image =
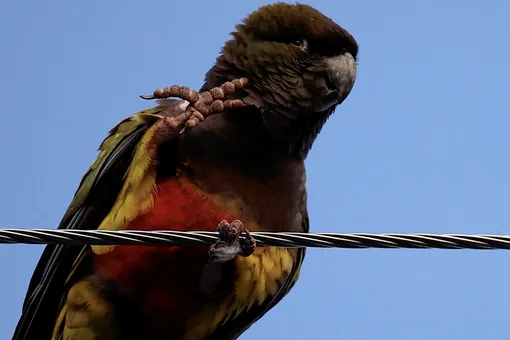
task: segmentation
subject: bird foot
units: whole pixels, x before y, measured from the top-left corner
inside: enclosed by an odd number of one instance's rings
[[[233,259],[238,255],[245,257],[249,256],[253,253],[256,246],[255,240],[244,226],[241,221],[235,220],[229,224],[225,219],[218,224],[217,229],[220,234],[220,237],[218,241],[210,247],[209,256],[211,262],[226,262]],[[243,239],[240,238],[241,235],[246,237]]]
[[[244,102],[239,99],[231,99],[225,100],[225,97],[240,89],[245,88],[249,83],[247,78],[241,78],[226,82],[219,86],[203,92],[197,92],[185,86],[173,85],[169,87],[161,88],[155,90],[152,95],[141,95],[140,97],[147,100],[158,99],[166,99],[172,97],[176,97],[190,102],[186,111],[177,116],[171,117],[167,117],[169,125],[174,129],[181,131],[189,130],[205,119],[209,115],[222,112],[226,109],[237,108],[245,106]]]
[[[209,262],[204,268],[199,286],[199,290],[202,294],[209,295],[215,292],[220,284],[222,279],[222,273],[223,265],[237,256],[241,256],[245,257],[250,256],[254,252],[256,245],[255,240],[239,220],[235,220],[230,223],[224,220],[218,224],[217,229],[220,235],[219,240],[209,248]],[[239,237],[244,235],[244,240]]]

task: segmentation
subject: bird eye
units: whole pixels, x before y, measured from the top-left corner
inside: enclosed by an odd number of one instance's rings
[[[291,44],[297,47],[299,47],[305,50],[307,49],[308,45],[306,40],[302,39],[296,39],[292,41]]]

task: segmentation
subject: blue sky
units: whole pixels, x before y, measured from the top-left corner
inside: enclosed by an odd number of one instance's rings
[[[307,160],[310,216],[312,231],[379,233],[383,232],[486,233],[510,234],[509,181],[510,109],[508,82],[510,70],[508,4],[502,1],[380,0],[308,1],[350,31],[360,44],[358,77],[353,92],[324,128]],[[31,1],[4,1],[0,3],[0,110],[2,119],[0,139],[0,227],[33,228],[55,228],[66,209],[81,178],[96,155],[96,149],[109,129],[121,119],[151,104],[137,97],[158,87],[177,83],[197,88],[235,24],[265,1],[180,2],[164,1]],[[319,339],[507,339],[509,322],[510,252],[504,251],[436,250],[375,250],[309,249],[298,285],[282,302],[242,336],[243,340],[270,338]],[[0,339],[9,339],[17,321],[28,281],[43,247],[32,245],[4,245],[0,247],[0,272],[2,277]]]

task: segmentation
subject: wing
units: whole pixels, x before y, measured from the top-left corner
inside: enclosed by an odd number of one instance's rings
[[[155,133],[158,121],[167,115],[179,114],[185,107],[181,100],[164,100],[156,107],[135,114],[121,122],[111,130],[99,149],[100,153],[83,178],[75,195],[58,228],[63,229],[100,229],[106,221],[109,229],[121,229],[126,222],[150,207],[155,181],[157,147]],[[21,316],[13,336],[13,340],[28,339],[47,339],[51,337],[66,286],[87,267],[87,247],[77,246],[47,245],[33,273],[24,302]],[[120,204],[127,201],[133,204],[140,204],[141,209],[134,209],[123,211],[134,207]]]
[[[235,340],[252,325],[283,299],[295,284],[298,278],[303,260],[306,252],[306,248],[297,248],[295,254],[294,265],[286,280],[282,284],[278,290],[278,293],[274,296],[268,296],[262,303],[240,313],[235,317],[224,321],[207,340]],[[302,232],[309,232],[309,219],[307,214],[305,212],[302,223]]]

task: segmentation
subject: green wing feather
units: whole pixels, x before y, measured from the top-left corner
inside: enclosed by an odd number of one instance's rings
[[[159,106],[140,112],[124,120],[112,129],[99,148],[100,153],[86,173],[81,182],[69,207],[59,225],[58,229],[96,229],[112,207],[122,186],[134,152],[138,144],[147,130],[157,122],[169,107],[165,106]],[[23,306],[22,313],[12,340],[50,339],[52,333],[67,279],[73,270],[77,259],[83,251],[84,246],[47,245],[35,269],[29,285]]]

